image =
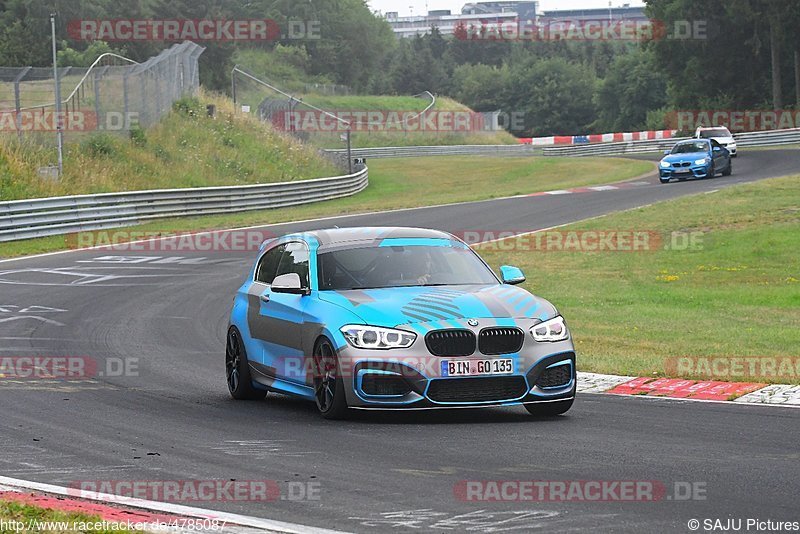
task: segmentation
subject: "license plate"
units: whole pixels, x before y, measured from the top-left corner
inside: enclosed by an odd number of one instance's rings
[[[689,169],[679,169],[674,171],[677,174],[687,174],[691,172],[691,170]]]
[[[445,377],[462,376],[493,375],[512,374],[514,371],[513,359],[507,359],[466,360],[446,360],[441,362],[441,376]]]

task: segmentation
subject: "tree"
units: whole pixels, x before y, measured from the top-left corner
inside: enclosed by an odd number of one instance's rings
[[[455,68],[453,75],[453,88],[452,96],[458,100],[466,104],[476,111],[484,112],[502,109],[504,91],[508,83],[509,71],[507,67],[496,67],[488,65],[479,64],[477,65],[461,65]]]
[[[525,133],[529,135],[572,135],[586,133],[595,119],[593,96],[597,81],[590,70],[581,65],[568,62],[560,58],[538,60],[534,58],[525,65],[512,71],[504,98],[505,102],[504,112],[520,112],[524,114]]]
[[[625,131],[640,130],[646,127],[648,112],[664,107],[667,98],[666,89],[667,79],[657,67],[652,54],[646,50],[641,49],[633,53],[620,56],[613,62],[595,97],[595,102],[598,112],[597,129],[608,131]]]

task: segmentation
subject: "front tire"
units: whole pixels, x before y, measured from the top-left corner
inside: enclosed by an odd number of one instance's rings
[[[707,173],[706,178],[714,178],[716,175],[716,171],[715,164],[712,163]]]
[[[267,391],[253,387],[246,351],[240,333],[236,327],[231,326],[228,332],[226,346],[226,377],[229,391],[232,397],[237,400],[263,400],[267,394]]]
[[[525,404],[525,407],[530,414],[539,417],[554,417],[565,413],[571,408],[574,402],[574,398],[569,400],[541,403]]]
[[[345,395],[344,384],[334,347],[327,338],[321,338],[317,343],[313,351],[314,373],[313,382],[317,407],[321,415],[326,419],[343,419],[350,415]]]
[[[732,173],[732,161],[730,161],[728,166],[726,170],[721,174],[724,176],[730,176]]]

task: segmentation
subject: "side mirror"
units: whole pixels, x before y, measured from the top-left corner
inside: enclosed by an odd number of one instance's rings
[[[718,152],[722,151],[721,150],[721,147],[715,147],[714,146],[713,151]]]
[[[502,282],[505,284],[514,285],[522,283],[526,280],[525,276],[522,271],[522,270],[514,266],[505,265],[500,267]]]
[[[275,293],[282,293],[306,295],[309,293],[308,289],[302,287],[301,281],[299,275],[296,273],[286,273],[275,278],[271,285],[271,291]]]
[[[665,150],[664,153],[665,157],[666,156],[671,154],[671,150]]]

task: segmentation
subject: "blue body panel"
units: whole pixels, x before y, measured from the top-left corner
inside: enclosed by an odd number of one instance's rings
[[[309,399],[314,399],[311,355],[318,340],[325,336],[334,346],[345,382],[348,405],[356,407],[391,407],[489,405],[509,405],[574,394],[575,381],[574,350],[571,339],[552,343],[536,342],[528,332],[533,326],[559,315],[553,305],[520,287],[501,283],[461,286],[419,286],[343,291],[319,291],[317,274],[317,251],[321,245],[313,235],[297,234],[282,237],[265,245],[258,258],[276,246],[292,241],[302,241],[308,245],[310,293],[306,295],[275,293],[266,285],[254,281],[258,260],[237,292],[229,323],[240,331],[254,379],[254,386]],[[437,402],[427,396],[428,390],[436,380],[466,380],[470,378],[449,378],[442,370],[442,362],[451,358],[436,358],[426,348],[425,335],[432,331],[453,329],[470,330],[477,335],[482,329],[495,327],[514,328],[524,332],[524,343],[519,351],[497,356],[476,354],[462,359],[483,360],[501,358],[513,361],[513,373],[503,375],[523,378],[527,387],[515,397],[489,401]],[[358,349],[349,344],[341,330],[345,325],[366,325],[404,330],[416,334],[416,339],[408,349],[376,350]],[[394,371],[369,368],[374,363],[399,365],[423,384],[418,391],[402,395],[368,395],[362,389],[363,377],[373,374],[391,375]],[[550,392],[531,383],[532,371],[538,367],[552,367],[553,363],[570,366],[571,382]],[[387,237],[376,246],[450,246],[469,248],[457,239]],[[569,358],[559,359],[559,354],[571,354]]]

